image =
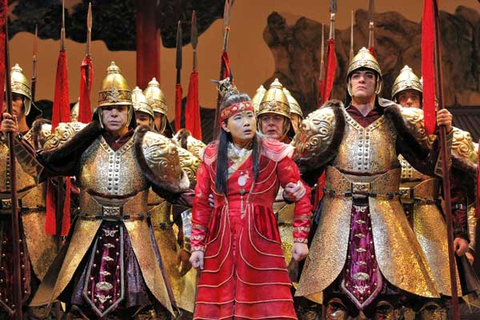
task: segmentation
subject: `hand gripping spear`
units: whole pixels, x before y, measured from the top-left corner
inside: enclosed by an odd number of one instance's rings
[[[9,169],[10,179],[11,199],[12,217],[13,250],[14,264],[14,279],[15,315],[15,319],[19,320],[23,319],[22,300],[23,302],[22,291],[21,258],[20,253],[21,249],[20,244],[19,211],[17,205],[17,189],[15,151],[15,140],[12,132],[9,132],[8,134],[10,170]],[[5,71],[6,79],[5,79],[7,110],[8,114],[13,114],[12,107],[12,96],[10,74],[9,43],[8,36],[8,19],[6,11],[7,11],[8,5],[4,2],[4,6],[5,24]]]

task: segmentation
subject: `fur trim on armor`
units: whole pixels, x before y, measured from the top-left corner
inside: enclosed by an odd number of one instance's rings
[[[62,146],[56,149],[49,151],[44,151],[39,154],[39,161],[52,171],[59,175],[72,176],[78,175],[80,162],[79,160],[81,156],[85,151],[101,133],[103,130],[97,120],[93,120],[90,124],[76,134]]]
[[[134,145],[138,163],[142,172],[145,176],[152,184],[156,192],[161,192],[160,196],[165,197],[165,194],[173,193],[176,194],[180,194],[186,191],[189,185],[189,181],[186,173],[182,171],[182,177],[180,182],[176,183],[162,179],[160,176],[156,175],[148,165],[142,147],[145,136],[150,130],[147,126],[143,125],[136,128],[134,136]]]

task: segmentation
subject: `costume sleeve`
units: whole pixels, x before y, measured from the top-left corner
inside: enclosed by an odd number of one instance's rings
[[[300,180],[304,186],[306,191],[304,196],[299,201],[295,203],[294,217],[293,222],[293,237],[295,243],[308,243],[308,235],[310,230],[312,205],[310,201],[311,191],[309,187],[300,179],[300,173],[298,168],[294,161],[290,157],[285,157],[278,163],[277,172],[277,176],[278,176],[282,187],[285,187],[289,182],[296,183]]]
[[[208,196],[212,193],[210,184],[211,182],[207,166],[203,163],[201,163],[197,171],[197,183],[195,189],[195,193],[192,216],[191,243],[191,251],[205,251],[205,240],[208,230],[208,225],[213,209],[209,206]]]

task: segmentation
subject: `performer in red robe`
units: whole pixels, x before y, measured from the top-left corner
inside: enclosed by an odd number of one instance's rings
[[[191,262],[193,266],[202,270],[198,285],[194,319],[231,319],[235,318],[258,319],[296,319],[292,296],[290,290],[291,282],[288,276],[275,216],[271,207],[280,187],[290,182],[297,183],[300,179],[298,168],[291,159],[294,147],[256,135],[256,119],[251,101],[247,94],[229,93],[224,100],[220,119],[222,128],[219,140],[206,147],[202,156],[203,162],[197,172],[197,181],[193,211],[191,244],[192,248]],[[309,197],[311,191],[307,188],[305,193],[296,204],[294,215],[294,234],[293,258],[298,261],[303,259],[308,253],[307,238],[310,227],[311,206]],[[214,196],[214,209],[210,207],[208,197],[212,192]]]

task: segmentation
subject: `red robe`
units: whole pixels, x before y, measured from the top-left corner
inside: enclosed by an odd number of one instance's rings
[[[197,183],[194,202],[192,225],[192,250],[205,250],[204,268],[199,279],[194,319],[230,319],[235,318],[258,319],[296,319],[290,288],[291,284],[283,255],[280,236],[272,206],[280,185],[284,187],[289,182],[297,183],[300,179],[299,169],[290,157],[293,152],[293,147],[273,140],[264,140],[260,162],[259,175],[253,184],[253,164],[251,155],[230,174],[227,182],[228,196],[219,195],[215,189],[215,181],[217,145],[212,143],[206,147],[203,157],[203,162],[197,172]],[[295,206],[293,232],[295,242],[306,243],[310,225],[311,208],[310,199],[310,191],[307,186],[307,193]],[[208,202],[209,193],[214,195],[215,203],[213,211]],[[230,169],[236,164],[230,161]],[[244,177],[247,183],[241,187]]]

